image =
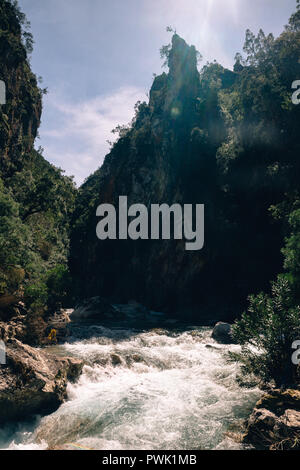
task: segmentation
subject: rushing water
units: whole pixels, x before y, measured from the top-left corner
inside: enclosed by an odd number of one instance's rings
[[[22,425],[9,436],[7,431],[2,431],[2,447],[13,449],[78,449],[82,448],[108,450],[143,449],[185,450],[237,448],[241,446],[225,435],[238,421],[247,417],[261,393],[257,388],[240,387],[235,380],[239,370],[237,365],[226,362],[226,353],[239,347],[217,345],[211,338],[211,330],[207,328],[196,328],[178,332],[157,329],[146,331],[131,329],[87,326],[76,329],[69,343],[54,348],[56,353],[75,356],[84,359],[86,364],[78,383],[68,385],[68,400],[54,413],[35,422],[29,426]]]

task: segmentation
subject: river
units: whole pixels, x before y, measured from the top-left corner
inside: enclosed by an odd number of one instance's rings
[[[0,448],[15,449],[78,449],[123,450],[137,449],[154,450],[238,449],[242,446],[227,434],[236,428],[239,422],[248,416],[261,393],[255,386],[241,387],[236,380],[239,370],[239,365],[227,361],[227,351],[236,351],[239,347],[234,345],[226,346],[215,343],[211,336],[211,328],[187,326],[183,329],[155,329],[145,330],[120,326],[81,325],[73,329],[71,338],[63,345],[50,347],[56,354],[73,356],[84,359],[85,365],[78,383],[68,385],[68,400],[54,413],[43,418],[37,417],[32,424],[21,423],[18,428],[1,430],[0,435]]]

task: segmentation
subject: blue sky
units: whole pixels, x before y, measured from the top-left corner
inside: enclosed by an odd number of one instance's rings
[[[132,119],[134,103],[139,100],[147,100],[146,94],[150,88],[154,73],[161,73],[160,47],[170,41],[170,34],[166,32],[166,26],[171,25],[189,44],[194,44],[204,57],[204,62],[215,59],[224,66],[232,67],[235,53],[242,50],[245,32],[248,27],[256,34],[261,27],[266,33],[280,34],[290,15],[296,8],[296,0],[42,0],[19,0],[20,6],[30,21],[35,44],[31,61],[34,73],[43,77],[43,87],[47,87],[50,93],[45,97],[40,137],[35,143],[45,149],[44,156],[51,162],[65,170],[67,175],[74,175],[77,184],[81,184],[85,178],[99,167],[109,149],[108,140],[113,140],[111,130],[119,124],[125,124]]]

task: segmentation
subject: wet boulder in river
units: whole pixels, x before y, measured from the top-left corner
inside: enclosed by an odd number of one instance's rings
[[[7,422],[29,419],[38,414],[43,415],[55,411],[67,397],[66,389],[69,381],[75,381],[81,373],[83,366],[83,362],[77,359],[68,357],[58,357],[43,350],[33,348],[24,344],[17,340],[10,340],[6,345],[6,363],[0,367],[0,427]]]
[[[216,340],[218,342],[224,344],[233,344],[234,342],[232,335],[232,328],[230,324],[223,322],[218,322],[215,326],[212,333],[212,338]]]
[[[104,298],[96,296],[92,298],[86,299],[76,306],[71,316],[71,321],[89,320],[93,320],[112,319],[120,317],[120,313],[118,309],[110,303]]]

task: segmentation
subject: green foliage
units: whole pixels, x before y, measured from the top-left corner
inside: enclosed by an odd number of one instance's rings
[[[53,313],[55,309],[60,308],[66,297],[66,290],[68,286],[67,266],[70,221],[74,206],[76,191],[73,179],[65,176],[62,171],[46,161],[42,154],[42,149],[34,150],[33,146],[39,125],[42,105],[41,100],[44,90],[39,89],[37,77],[31,72],[28,56],[32,51],[33,40],[26,17],[20,10],[16,1],[0,0],[0,59],[1,63],[0,78],[5,81],[7,88],[7,103],[0,108],[0,296],[10,297],[24,301],[28,312],[26,321],[28,333],[28,342],[39,342],[44,326],[43,316]]]
[[[24,300],[27,307],[33,310],[38,309],[44,309],[48,299],[48,290],[46,284],[40,281],[37,281],[33,284],[29,285],[25,287],[24,294]]]
[[[64,304],[68,299],[69,294],[71,289],[71,277],[69,271],[67,267],[63,265],[58,265],[46,274],[46,284],[48,292],[48,296],[47,303],[48,307],[51,312],[56,311],[60,308],[64,306]]]
[[[32,238],[29,228],[24,224],[19,216],[19,204],[15,202],[9,190],[5,189],[0,178],[0,294],[12,294],[17,291],[25,276],[18,275],[14,270],[24,270],[26,265],[34,261],[34,256],[32,250]]]
[[[9,7],[11,9],[10,13],[12,17],[16,18],[19,24],[20,29],[22,36],[23,43],[25,47],[27,53],[32,53],[33,49],[33,43],[34,45],[33,36],[30,30],[30,23],[27,19],[25,14],[20,10],[17,0],[7,0],[4,2],[4,7],[7,11]]]
[[[0,292],[9,294],[22,291],[22,286],[33,283],[57,264],[66,263],[68,250],[68,234],[71,214],[73,210],[75,195],[75,189],[72,180],[62,175],[61,171],[46,162],[39,153],[34,152],[29,161],[25,162],[24,166],[21,171],[17,172],[10,178],[6,178],[6,188],[0,179]],[[26,273],[17,286],[15,280],[11,282],[8,270],[12,266],[19,267]]]
[[[291,275],[294,284],[294,288],[295,292],[300,292],[300,208],[291,213],[288,220],[291,228],[291,232],[290,236],[286,238],[286,242],[285,246],[282,251],[285,257],[284,262],[284,267]]]
[[[40,122],[42,91],[37,85],[37,77],[31,72],[28,55],[32,47],[32,40],[31,35],[28,31],[29,25],[24,15],[19,10],[16,2],[4,0],[0,0],[0,56],[1,62],[0,79],[6,83],[7,95],[7,103],[0,107],[0,147],[1,151],[0,170],[2,177],[11,176],[14,172],[22,169],[24,160],[30,155]]]
[[[289,227],[289,235],[285,239],[285,245],[283,249],[285,273],[278,276],[277,281],[272,284],[271,296],[261,293],[259,295],[250,297],[250,304],[247,312],[243,314],[241,320],[237,321],[233,329],[235,339],[244,346],[241,354],[238,359],[242,361],[245,371],[254,373],[265,381],[273,379],[277,385],[287,384],[292,385],[297,382],[296,368],[292,363],[291,358],[293,350],[291,349],[292,343],[300,338],[300,209],[295,209],[290,214],[285,216]],[[287,200],[283,206],[271,209],[275,217],[281,212],[281,217],[289,205]],[[297,198],[293,203],[294,208],[299,204]]]
[[[33,279],[25,286],[24,293],[24,300],[27,307],[31,309],[37,308],[38,309],[43,309],[44,312],[52,313],[56,311],[64,305],[64,303],[68,298],[71,282],[70,275],[68,269],[65,265],[57,265],[42,276],[41,280],[37,279]]]
[[[233,335],[236,341],[243,345],[241,360],[243,364],[245,373],[251,372],[262,378],[266,382],[274,380],[277,386],[294,384],[296,376],[296,368],[292,363],[292,343],[300,337],[300,306],[295,306],[290,283],[287,277],[283,276],[279,276],[276,282],[272,283],[272,289],[271,296],[261,293],[256,296],[251,296],[249,300],[249,307],[247,312],[243,314],[241,319],[234,324],[233,331]]]
[[[300,1],[298,0],[297,1],[297,10],[291,17],[289,21],[289,23],[286,27],[286,29],[287,31],[298,32],[300,31]]]
[[[167,44],[169,45],[165,45],[160,48],[160,56],[163,61],[163,67],[167,67],[169,62],[169,57],[171,50],[171,44]]]
[[[42,156],[42,150],[37,151],[33,151],[29,156],[27,161],[21,171],[14,173],[12,177],[8,180],[10,187],[21,206],[21,216],[24,221],[28,220],[32,215],[50,211],[58,216],[63,218],[74,203],[75,195],[75,189],[72,179],[63,175],[63,171],[48,163]]]
[[[269,56],[273,53],[274,43],[274,37],[272,33],[266,36],[264,32],[260,29],[258,35],[256,36],[247,28],[245,41],[243,49],[247,56],[245,60],[241,60],[242,65],[255,66],[260,66],[269,61]],[[235,58],[242,58],[239,56]]]

